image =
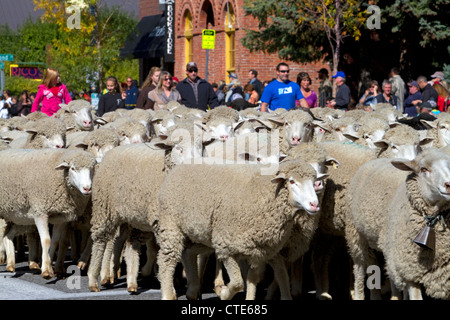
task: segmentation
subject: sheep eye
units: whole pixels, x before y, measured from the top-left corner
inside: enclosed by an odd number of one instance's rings
[[[419,170],[424,173],[425,173],[429,171],[427,168],[423,167]]]
[[[341,130],[338,128],[335,129],[336,132],[340,132]]]
[[[262,159],[259,157],[258,156],[256,160],[259,162],[261,162]]]
[[[289,184],[295,184],[295,181],[293,180],[288,181],[291,183]]]

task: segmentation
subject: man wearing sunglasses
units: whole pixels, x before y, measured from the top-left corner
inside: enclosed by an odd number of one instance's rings
[[[286,63],[282,62],[276,66],[277,78],[268,84],[264,89],[262,94],[260,111],[262,112],[273,111],[279,108],[283,108],[289,110],[295,108],[296,100],[300,100],[300,107],[310,108],[309,107],[301,92],[299,85],[295,82],[289,80],[289,67]]]
[[[176,88],[179,92],[181,96],[182,102],[186,107],[200,109],[205,111],[209,108],[210,110],[219,105],[216,93],[215,93],[211,84],[198,76],[198,70],[197,66],[195,62],[189,62],[186,67],[186,71],[187,77],[183,80],[177,84]]]

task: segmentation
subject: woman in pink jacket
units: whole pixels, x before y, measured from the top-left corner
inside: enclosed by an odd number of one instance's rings
[[[57,112],[60,108],[59,104],[63,103],[68,104],[71,100],[70,95],[65,85],[60,82],[60,76],[57,70],[49,67],[46,71],[42,84],[39,85],[38,90],[36,97],[32,106],[31,113],[39,110],[39,106],[42,101],[42,105],[40,111],[50,116]]]

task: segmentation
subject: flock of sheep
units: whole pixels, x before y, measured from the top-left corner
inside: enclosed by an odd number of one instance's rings
[[[29,269],[38,269],[46,279],[65,274],[64,261],[69,248],[79,267],[87,272],[90,291],[99,291],[101,286],[116,282],[123,258],[126,264],[127,289],[130,293],[137,292],[139,271],[144,276],[156,274],[161,286],[162,299],[177,299],[175,268],[181,263],[187,283],[186,294],[187,299],[200,299],[208,259],[214,259],[216,267],[214,281],[210,285],[221,299],[228,300],[244,289],[246,299],[255,300],[258,285],[269,269],[273,271],[272,281],[265,290],[265,299],[291,299],[302,294],[302,276],[304,257],[309,254],[317,299],[330,299],[329,263],[341,242],[351,258],[352,273],[349,296],[363,300],[368,291],[372,299],[382,299],[382,288],[369,289],[365,285],[369,266],[380,266],[390,299],[450,299],[450,232],[447,228],[450,209],[450,115],[441,113],[434,122],[422,122],[428,129],[419,131],[397,121],[404,117],[389,105],[379,104],[370,112],[355,110],[344,112],[327,108],[303,109],[262,113],[254,109],[239,111],[223,106],[205,112],[172,102],[164,106],[162,110],[120,109],[98,118],[88,101],[77,100],[65,105],[53,118],[39,112],[0,121],[0,237],[0,261],[10,273],[15,271],[15,258],[20,236],[27,240]],[[140,265],[141,254],[145,254],[145,265]],[[429,239],[416,240],[423,232]]]

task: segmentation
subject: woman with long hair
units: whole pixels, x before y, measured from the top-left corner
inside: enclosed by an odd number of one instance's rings
[[[149,92],[148,97],[152,104],[151,108],[155,110],[161,109],[160,105],[164,105],[171,101],[176,101],[181,103],[181,96],[175,87],[173,83],[172,76],[169,72],[165,71],[161,71],[158,82],[156,88]]]
[[[72,100],[68,91],[65,85],[60,82],[60,75],[57,69],[52,68],[48,68],[45,72],[44,77],[42,83],[38,87],[38,91],[37,93],[31,109],[31,113],[38,111],[41,103],[42,105],[40,111],[50,116],[57,112],[60,108],[60,104],[63,103],[68,104]]]
[[[149,92],[156,88],[161,70],[159,67],[152,67],[149,72],[146,78],[141,87],[141,90],[138,96],[138,99],[136,104],[136,108],[146,109],[150,109],[152,104],[148,97]]]

